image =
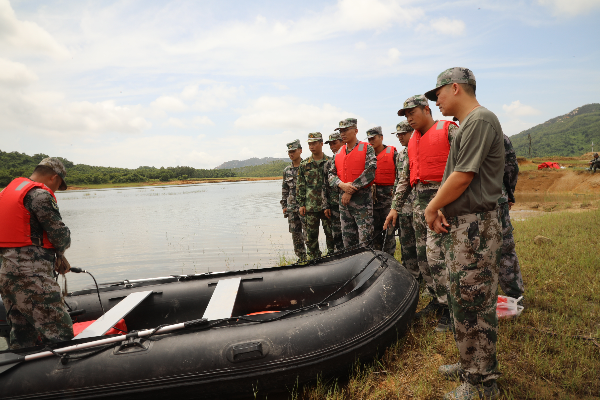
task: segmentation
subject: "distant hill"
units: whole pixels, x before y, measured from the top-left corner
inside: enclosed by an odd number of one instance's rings
[[[591,143],[594,142],[594,147],[600,149],[600,103],[591,103],[578,108],[564,115],[557,117],[510,137],[512,143],[518,156],[529,157],[529,134],[531,137],[531,157],[564,156],[573,157],[591,151]]]
[[[224,163],[216,167],[215,169],[230,169],[246,167],[252,166],[256,166],[269,163],[275,161],[284,161],[289,162],[289,158],[276,158],[270,157],[258,158],[254,157],[246,160],[232,160]]]
[[[283,173],[284,168],[292,162],[289,159],[285,161],[274,159],[276,160],[264,164],[258,165],[253,165],[240,168],[235,168],[230,170],[237,176],[240,177],[281,177]]]

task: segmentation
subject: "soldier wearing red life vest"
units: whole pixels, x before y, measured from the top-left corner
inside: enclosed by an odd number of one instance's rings
[[[329,184],[340,187],[340,215],[342,230],[342,236],[345,248],[370,244],[373,236],[373,199],[371,191],[371,186],[375,178],[375,173],[377,166],[377,161],[373,147],[366,143],[357,140],[357,120],[353,118],[347,118],[339,123],[338,129],[345,145],[335,154],[329,173]]]
[[[66,172],[62,162],[55,158],[45,158],[37,166],[30,178],[16,178],[0,194],[0,253],[1,257],[0,278],[0,292],[7,314],[7,322],[11,325],[10,340],[10,349],[16,349],[38,345],[38,336],[44,343],[70,340],[73,336],[72,323],[61,294],[59,286],[53,277],[54,270],[64,274],[69,268],[63,255],[71,242],[69,230],[62,221],[54,193],[57,190],[65,190],[67,186],[64,180]]]
[[[391,230],[387,235],[380,234],[383,230],[383,226],[391,208],[392,202],[393,192],[396,176],[396,159],[398,154],[394,146],[387,146],[383,144],[383,139],[382,128],[379,126],[367,130],[367,138],[370,145],[374,148],[377,160],[377,166],[373,188],[373,200],[374,230],[375,234],[373,244],[374,248],[378,250],[382,250],[393,256],[396,249],[396,240]]]
[[[433,298],[429,305],[419,315],[423,315],[433,312],[441,318],[435,330],[441,332],[450,329],[450,316],[447,299],[447,270],[440,244],[441,236],[428,228],[424,215],[424,211],[428,204],[438,191],[443,175],[453,134],[458,129],[457,125],[449,121],[437,121],[433,120],[427,99],[422,95],[415,95],[406,100],[402,109],[398,111],[398,116],[406,116],[409,123],[415,130],[408,144],[408,160],[399,177],[394,198],[394,207],[390,212],[386,220],[386,225],[391,222],[395,225],[398,213],[402,208],[411,191],[415,191],[415,199],[413,203],[413,223],[415,234],[419,269],[426,283],[428,292]]]

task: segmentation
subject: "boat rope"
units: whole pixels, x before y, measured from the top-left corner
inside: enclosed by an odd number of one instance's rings
[[[101,309],[102,309],[103,314],[104,316],[105,312],[100,295],[99,291],[99,287],[95,278],[89,271],[80,268],[76,268],[74,267],[69,270],[75,273],[86,273],[90,275],[94,281],[96,288],[97,294]]]

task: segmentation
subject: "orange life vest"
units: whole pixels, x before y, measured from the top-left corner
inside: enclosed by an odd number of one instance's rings
[[[408,153],[410,169],[410,183],[412,187],[419,181],[426,183],[429,182],[441,182],[442,180],[449,153],[450,147],[448,139],[448,129],[451,124],[456,125],[454,122],[441,120],[435,123],[423,136],[419,131],[415,130],[408,144]]]
[[[387,146],[382,152],[377,155],[377,167],[375,175],[374,183],[377,185],[386,186],[391,186],[394,184],[396,176],[396,169],[394,157],[395,148],[392,146]]]
[[[4,248],[13,247],[21,247],[33,245],[31,237],[30,220],[31,217],[29,212],[25,207],[23,203],[24,198],[27,193],[34,188],[40,188],[49,192],[56,201],[54,193],[44,184],[32,181],[26,178],[16,178],[0,193],[0,247]],[[46,232],[43,232],[43,247],[49,249],[55,248],[48,240]]]
[[[351,151],[349,154],[346,154],[347,145],[343,145],[335,156],[335,162],[338,178],[345,183],[351,183],[356,179],[364,172],[366,161],[366,155],[368,143],[359,141]],[[367,186],[369,187],[374,183],[372,182]]]

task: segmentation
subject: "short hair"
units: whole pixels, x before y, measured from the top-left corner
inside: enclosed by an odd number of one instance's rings
[[[469,84],[465,83],[459,83],[459,84],[465,93],[473,97],[477,96],[476,95],[476,85]]]
[[[424,111],[425,111],[425,107],[427,106],[424,105],[418,105],[417,107]],[[429,110],[429,114],[432,115],[432,112],[430,107]],[[427,107],[429,107],[428,105]]]
[[[58,175],[53,169],[47,166],[43,165],[37,165],[33,172],[34,174],[38,174],[44,176],[49,176]]]

